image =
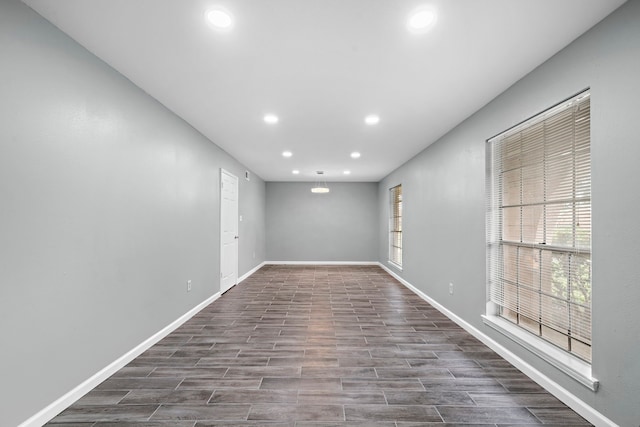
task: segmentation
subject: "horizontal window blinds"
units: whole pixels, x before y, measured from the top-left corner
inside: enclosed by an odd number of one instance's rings
[[[402,265],[402,186],[399,185],[390,189],[390,225],[389,223],[390,237],[389,260],[394,263],[400,266]]]
[[[488,141],[487,152],[487,185],[488,205],[487,209],[488,293],[489,299],[498,306],[499,315],[546,340],[587,361],[591,361],[591,176],[590,153],[590,95],[585,92]]]

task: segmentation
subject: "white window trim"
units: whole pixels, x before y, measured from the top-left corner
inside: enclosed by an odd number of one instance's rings
[[[500,316],[500,306],[488,300],[485,315],[482,315],[483,323],[543,360],[592,391],[597,393],[599,386],[599,381],[592,374],[592,364],[580,358],[544,339],[511,322]],[[545,119],[570,105],[566,102],[578,98],[583,94],[578,94],[561,103],[535,118],[535,122],[528,120],[503,133],[518,131],[522,128]],[[488,190],[491,194],[494,190]]]
[[[403,270],[402,266],[391,260],[388,260],[387,263],[396,269],[401,271]]]
[[[390,218],[392,214],[393,210],[393,203],[388,203],[388,213],[387,217],[389,222],[388,229],[388,256],[387,263],[391,266],[400,271],[404,270],[403,269],[402,264],[399,264],[392,260],[392,239],[390,231],[391,226],[390,225]],[[397,187],[401,187],[402,185],[401,183],[394,186],[390,187],[388,192]],[[403,253],[402,256],[403,258]]]
[[[487,302],[487,314],[482,316],[483,322],[487,325],[510,339],[585,386],[592,391],[597,392],[599,385],[599,381],[592,376],[592,368],[590,364],[553,345],[547,341],[532,334],[497,315],[498,306],[491,302]]]

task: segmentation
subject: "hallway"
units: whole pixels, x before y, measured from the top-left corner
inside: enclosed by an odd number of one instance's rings
[[[392,427],[463,425],[484,426],[529,425],[584,426],[587,422],[377,266],[266,266],[232,289],[51,421],[50,426],[168,426],[343,426]]]

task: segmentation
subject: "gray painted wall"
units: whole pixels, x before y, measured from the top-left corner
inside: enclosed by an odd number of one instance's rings
[[[373,262],[377,260],[377,239],[376,232],[378,216],[376,183],[329,183],[330,194],[314,194],[309,191],[314,183],[267,182],[266,189],[267,261],[366,261]]]
[[[2,341],[0,372],[0,425],[9,426],[21,423],[219,290],[219,168],[225,168],[240,178],[240,275],[265,260],[265,184],[254,174],[250,183],[243,178],[245,168],[179,118],[17,0],[0,1],[0,257],[0,334]],[[186,280],[193,280],[193,292],[186,293]]]
[[[639,179],[637,174],[640,149],[637,128],[640,93],[640,1],[634,0],[627,3],[598,25],[407,163],[384,179],[379,185],[379,261],[387,261],[387,189],[399,183],[403,183],[404,229],[404,268],[399,274],[405,279],[465,320],[509,349],[603,414],[621,426],[637,426],[640,421],[640,358],[640,325],[637,306],[640,299],[640,227],[637,212],[640,207]],[[591,86],[592,136],[593,265],[593,376],[600,380],[600,391],[593,393],[484,325],[480,317],[485,310],[485,140],[519,122],[582,90]],[[448,295],[448,282],[454,282],[455,295]]]

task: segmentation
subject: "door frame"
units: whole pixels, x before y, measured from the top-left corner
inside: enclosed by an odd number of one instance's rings
[[[239,181],[238,177],[223,168],[220,168],[219,185],[220,219],[219,227],[220,239],[220,257],[219,261],[220,277],[219,287],[221,294],[229,290],[238,283],[239,252],[239,220],[238,215],[239,209]],[[227,175],[235,180],[236,190],[236,202],[235,217],[236,229],[235,238],[236,242],[235,247],[235,259],[236,261],[233,266],[234,274],[234,279],[232,284],[228,288],[223,288],[223,267],[224,241],[223,211],[224,207],[223,203],[223,175]]]

